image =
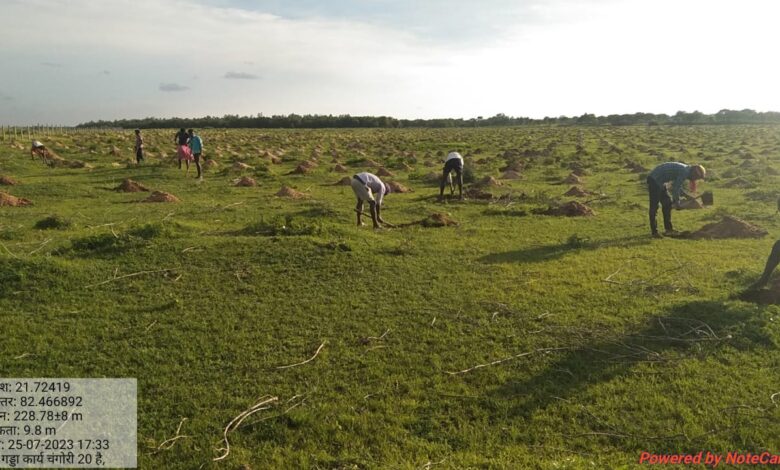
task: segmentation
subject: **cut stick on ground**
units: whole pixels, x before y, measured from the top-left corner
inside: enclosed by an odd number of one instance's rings
[[[142,271],[129,274],[121,276],[116,276],[116,270],[113,278],[103,281],[99,283],[87,285],[83,287],[86,288],[94,287],[102,285],[118,280],[137,276],[147,274],[166,272],[173,271],[173,269],[164,269],[160,270],[156,270]]]
[[[356,209],[354,209],[355,212],[362,215],[367,217],[371,217],[371,215],[364,212]],[[386,222],[382,222],[383,224],[393,228],[397,228],[399,226]]]
[[[314,355],[310,358],[304,361],[294,364],[282,366],[277,366],[276,369],[285,369],[295,367],[306,364],[314,360],[323,348],[327,342],[323,342],[316,351]]]
[[[499,364],[523,357],[535,354],[569,349],[571,348],[542,348],[522,353],[502,359],[494,361],[489,363],[481,364],[474,366],[470,368],[459,371],[447,371],[446,373],[450,375],[457,375],[466,373],[482,368]]]
[[[230,454],[230,444],[228,438],[228,434],[239,426],[245,419],[253,414],[270,408],[272,404],[278,401],[278,397],[268,396],[267,395],[262,397],[251,407],[241,413],[230,421],[224,430],[223,435],[223,442],[225,443],[225,447],[216,450],[225,452],[222,455],[213,459],[213,461],[219,461],[224,459]]]

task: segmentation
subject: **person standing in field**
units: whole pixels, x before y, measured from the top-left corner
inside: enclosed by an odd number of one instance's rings
[[[443,173],[440,185],[440,192],[439,199],[443,201],[443,196],[445,184],[449,182],[451,194],[454,193],[451,171],[455,171],[459,190],[459,198],[463,200],[463,192],[462,188],[463,184],[463,169],[464,163],[462,155],[455,151],[451,151],[447,155],[443,169]]]
[[[361,219],[363,212],[364,202],[368,202],[370,207],[370,213],[372,220],[374,229],[382,228],[380,224],[389,224],[381,218],[381,207],[385,196],[391,192],[389,187],[379,179],[376,175],[366,172],[355,174],[351,181],[351,186],[357,199],[357,204],[355,209],[357,214],[357,225],[362,226],[364,225]]]
[[[143,139],[140,129],[135,129],[134,134],[135,132],[135,146],[134,146],[137,164],[140,164],[144,160],[143,143]]]
[[[189,141],[189,146],[196,166],[197,172],[197,179],[202,179],[202,167],[200,161],[203,150],[203,145],[201,137],[199,135],[195,134],[193,129],[188,129]]]
[[[650,172],[647,178],[649,197],[649,219],[652,237],[661,238],[657,228],[656,216],[659,204],[661,204],[664,224],[665,235],[676,235],[672,225],[671,216],[672,205],[679,210],[680,198],[684,181],[689,179],[691,192],[696,192],[696,181],[705,179],[706,171],[702,165],[688,165],[678,162],[668,162],[657,166]],[[671,198],[666,186],[667,182],[672,184],[672,191]]]
[[[189,171],[189,162],[193,160],[192,154],[188,145],[189,143],[189,135],[183,127],[175,134],[175,141],[177,145],[178,166],[180,170],[182,166],[182,160],[185,160],[188,175]]]

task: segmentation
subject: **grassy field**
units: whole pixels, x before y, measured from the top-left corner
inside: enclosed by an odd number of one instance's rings
[[[3,377],[137,377],[139,468],[634,468],[641,452],[780,451],[780,412],[771,396],[780,391],[778,306],[743,302],[734,297],[757,277],[780,230],[776,201],[780,191],[780,127],[719,127],[552,128],[548,127],[433,130],[203,130],[206,155],[216,161],[201,183],[174,166],[173,130],[144,131],[148,160],[139,167],[132,162],[132,131],[49,135],[43,141],[76,167],[48,167],[30,159],[27,142],[1,144],[0,173],[19,182],[0,190],[33,202],[26,207],[0,207],[0,369]],[[729,213],[769,230],[763,239],[687,240],[649,238],[644,172],[625,168],[628,161],[648,168],[671,159],[704,164],[712,176],[701,188],[714,191],[715,207],[673,213],[676,229],[694,230]],[[446,227],[411,226],[376,231],[355,225],[352,188],[333,184],[377,162],[396,175],[388,178],[414,190],[388,196],[382,216],[392,223],[409,223],[441,212],[459,224]],[[496,199],[437,202],[438,187],[428,174],[441,172],[442,155],[452,148],[465,155],[470,180],[493,176],[503,185],[483,188]],[[584,174],[582,186],[596,194],[577,199],[596,211],[592,217],[548,216],[534,212],[574,198],[562,196],[572,185],[561,183],[576,168]],[[217,462],[226,424],[265,396],[278,398],[230,433],[230,455]],[[113,191],[126,177],[182,199],[177,203],[138,203],[150,194]],[[275,196],[284,184],[306,194],[300,200]],[[517,167],[523,179],[501,180],[506,166]],[[255,178],[257,187],[232,186],[240,175]],[[289,174],[305,160],[318,164],[305,174]],[[160,448],[178,430],[184,437]],[[232,169],[237,161],[251,168]]]

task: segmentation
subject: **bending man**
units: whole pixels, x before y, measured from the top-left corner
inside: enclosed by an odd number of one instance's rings
[[[459,195],[460,199],[463,199],[463,193],[462,189],[463,181],[463,164],[464,166],[463,157],[458,152],[452,151],[447,155],[443,169],[443,173],[440,185],[440,194],[439,199],[442,200],[445,185],[448,181],[449,183],[451,194],[454,193],[453,183],[451,177],[451,172],[455,170],[459,191]]]
[[[672,224],[671,217],[672,204],[679,209],[682,186],[685,180],[689,180],[691,191],[696,192],[696,180],[704,180],[706,173],[705,167],[698,165],[688,165],[677,162],[669,162],[659,165],[651,171],[647,178],[649,197],[649,219],[652,236],[656,238],[662,237],[658,232],[656,218],[659,203],[661,204],[664,223],[665,235],[671,235],[675,234]],[[671,198],[666,187],[666,183],[672,183],[672,193]]]
[[[355,174],[351,181],[351,186],[356,196],[357,200],[356,210],[357,214],[357,225],[360,226],[364,225],[361,219],[363,212],[364,202],[368,202],[370,207],[370,213],[374,229],[381,228],[381,224],[388,224],[381,217],[381,207],[385,196],[390,193],[390,188],[385,184],[375,175],[367,172]]]

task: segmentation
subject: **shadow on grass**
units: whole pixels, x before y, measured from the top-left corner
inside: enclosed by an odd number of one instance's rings
[[[560,258],[568,253],[585,250],[592,250],[615,247],[634,247],[649,244],[652,240],[647,236],[631,236],[608,240],[586,240],[571,238],[565,242],[549,245],[537,246],[506,252],[489,254],[478,259],[481,263],[494,264],[525,262],[529,263],[542,262]]]
[[[741,350],[774,347],[772,340],[763,329],[764,323],[756,314],[755,308],[744,304],[726,305],[720,302],[706,301],[696,301],[676,306],[663,314],[649,318],[633,332],[617,336],[591,331],[572,329],[560,332],[560,336],[570,337],[581,343],[565,351],[562,357],[545,368],[543,372],[524,381],[507,383],[493,392],[493,398],[513,400],[512,415],[528,417],[558,400],[577,396],[589,387],[623,377],[638,363],[669,364],[679,360],[693,358],[702,359],[726,348]]]

